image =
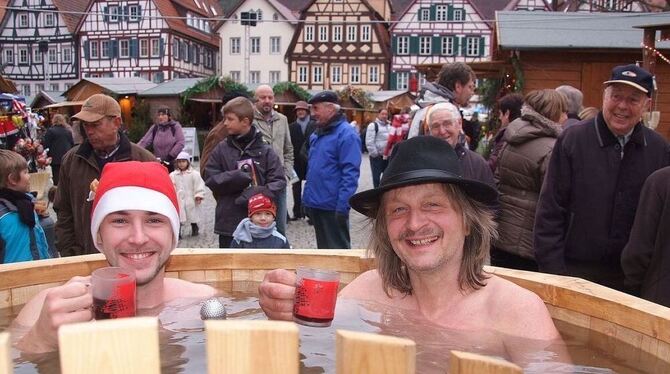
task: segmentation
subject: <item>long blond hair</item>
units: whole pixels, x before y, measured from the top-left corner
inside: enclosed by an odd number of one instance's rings
[[[450,201],[462,214],[465,227],[471,233],[465,237],[462,257],[458,277],[458,282],[461,290],[471,289],[475,290],[485,286],[488,275],[483,271],[483,266],[489,255],[491,242],[498,236],[493,213],[489,207],[469,197],[458,187],[451,184],[441,184]],[[391,288],[409,296],[413,291],[407,267],[392,248],[386,222],[386,217],[383,207],[383,196],[380,205],[376,207],[375,219],[371,221],[372,227],[372,234],[370,238],[368,249],[375,257],[385,293],[390,296]]]

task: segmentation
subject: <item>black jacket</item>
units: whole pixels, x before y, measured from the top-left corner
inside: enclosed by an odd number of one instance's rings
[[[541,191],[534,228],[534,243],[536,259],[541,271],[582,277],[611,287],[622,288],[623,274],[620,263],[620,255],[629,237],[643,183],[652,172],[670,164],[670,150],[668,144],[660,135],[638,123],[632,133],[622,152],[619,142],[607,127],[601,111],[596,118],[568,128],[559,136],[555,144]]]
[[[305,179],[307,167],[307,159],[301,155],[301,150],[305,142],[315,130],[315,122],[311,118],[306,127],[304,135],[301,128],[297,121],[290,124],[289,127],[291,141],[293,145],[294,161],[294,168],[299,178],[303,180]]]
[[[49,149],[48,154],[52,159],[52,164],[56,165],[60,165],[63,157],[68,150],[72,148],[74,144],[72,132],[63,126],[52,126],[47,131],[44,137],[43,144],[44,148]]]

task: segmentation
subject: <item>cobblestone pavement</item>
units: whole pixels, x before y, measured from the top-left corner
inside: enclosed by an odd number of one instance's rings
[[[182,232],[183,238],[178,242],[178,247],[185,248],[218,248],[218,237],[213,230],[214,221],[215,201],[211,193],[208,189],[207,193],[201,207],[201,211],[200,234],[195,237],[190,236],[190,227],[184,227]],[[313,226],[308,225],[306,220],[300,220],[296,221],[288,221],[287,236],[293,248],[302,249],[313,249],[317,248]],[[352,210],[350,214],[350,232],[352,243],[352,248],[366,248],[369,232],[369,226],[364,216]],[[369,162],[367,154],[363,154],[361,166],[361,174],[359,180],[358,192],[372,188],[372,181]],[[290,187],[287,188],[288,194],[288,211],[292,212],[293,201]],[[194,168],[198,169],[199,165],[195,161]]]

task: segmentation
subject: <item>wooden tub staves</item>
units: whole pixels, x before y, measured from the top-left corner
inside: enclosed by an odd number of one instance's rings
[[[554,319],[599,333],[607,338],[588,342],[611,353],[616,357],[630,358],[643,352],[658,359],[659,364],[670,364],[670,309],[576,278],[490,267],[486,269],[538,294],[547,305]],[[364,250],[304,250],[280,251],[208,249],[176,249],[167,266],[168,276],[199,282],[220,281],[261,281],[266,271],[277,268],[294,269],[299,266],[316,267],[340,271],[342,283],[347,283],[358,275],[374,266],[372,259],[365,257]],[[89,275],[94,269],[107,265],[102,254],[0,265],[0,308],[16,306],[23,304],[42,289],[60,284],[77,275]],[[0,374],[12,372],[6,352],[9,341],[5,335],[0,335]],[[481,373],[499,373],[514,372],[515,368],[497,365],[495,361],[481,358]],[[363,339],[378,344],[389,344],[389,350],[395,352],[414,352],[396,340]],[[343,341],[349,344],[362,344],[359,340],[352,338],[361,336],[345,332]],[[460,355],[462,362],[477,360],[476,355]],[[361,357],[346,359],[337,358],[337,362],[361,362]],[[413,372],[412,359],[405,365],[405,372]],[[462,364],[458,370],[465,370],[473,365]],[[247,328],[258,329],[252,322]],[[348,350],[360,354],[361,350]],[[281,330],[291,333],[291,328]],[[627,344],[612,344],[613,341]],[[644,370],[654,371],[652,367]],[[268,332],[277,327],[268,328]]]

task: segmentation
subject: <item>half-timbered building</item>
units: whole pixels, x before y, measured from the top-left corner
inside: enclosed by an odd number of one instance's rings
[[[301,19],[287,52],[290,71],[290,80],[304,88],[316,90],[329,89],[338,90],[346,86],[363,89],[367,91],[376,91],[386,87],[390,56],[389,40],[387,25],[382,16],[365,0],[313,0],[302,12]]]
[[[663,8],[658,1],[608,0],[565,0],[557,7],[559,11],[570,12],[649,12],[662,10]]]
[[[294,34],[298,19],[297,15],[277,0],[246,0],[241,2],[227,14],[225,21],[221,23],[217,31],[221,40],[220,54],[221,58],[221,74],[229,77],[236,82],[240,82],[252,87],[259,84],[269,84],[273,85],[279,82],[288,80],[288,64],[285,58],[289,44]],[[248,25],[241,23],[242,13],[251,14],[255,17],[255,25]]]
[[[392,58],[390,80],[390,90],[403,90],[409,88],[410,79],[417,79],[420,83],[424,78],[417,75],[416,65],[433,64],[440,64],[459,61],[468,63],[490,60],[493,35],[493,20],[495,11],[504,9],[509,0],[454,0],[450,1],[430,0],[415,0],[401,12],[390,29]]]
[[[218,36],[212,30],[214,19],[221,16],[221,8],[215,0],[130,0],[114,1],[94,0],[90,4],[86,15],[81,22],[79,28],[81,51],[81,78],[96,77],[140,77],[157,83],[166,80],[179,77],[199,77],[215,75],[218,58]]]
[[[514,11],[518,10],[523,11],[550,11],[554,8],[552,8],[551,0],[512,0],[507,5],[504,10],[509,11]]]
[[[67,89],[79,79],[76,29],[82,13],[86,9],[87,0],[8,0],[0,26],[0,60],[3,75],[14,81],[20,93],[26,96],[35,95],[41,90],[57,91]]]

